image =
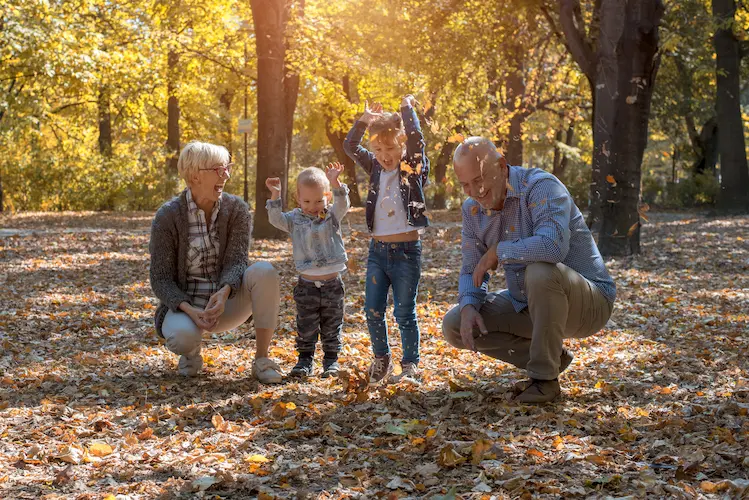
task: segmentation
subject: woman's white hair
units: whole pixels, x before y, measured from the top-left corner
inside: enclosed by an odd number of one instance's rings
[[[189,184],[192,176],[196,175],[200,169],[207,169],[215,166],[228,164],[230,161],[230,156],[228,151],[225,147],[203,142],[195,141],[191,141],[181,151],[178,162],[178,170],[180,177]]]

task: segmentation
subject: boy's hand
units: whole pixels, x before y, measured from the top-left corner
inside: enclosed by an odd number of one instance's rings
[[[344,166],[338,162],[334,162],[329,164],[326,170],[326,175],[331,184],[332,188],[340,188],[341,186],[340,182],[338,179],[339,176],[344,169]]]
[[[280,178],[275,177],[273,178],[267,178],[265,182],[266,187],[270,190],[271,194],[271,200],[275,200],[279,198],[281,194],[281,182]]]
[[[416,102],[416,100],[413,95],[409,94],[403,98],[401,105],[401,107],[414,107]]]
[[[381,103],[375,102],[370,109],[368,102],[369,101],[365,101],[365,110],[361,117],[360,116],[360,121],[369,125],[373,120],[382,115],[383,107]]]

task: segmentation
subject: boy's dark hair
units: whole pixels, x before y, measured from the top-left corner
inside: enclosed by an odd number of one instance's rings
[[[392,145],[396,144],[402,146],[406,140],[406,134],[401,115],[398,113],[390,113],[388,112],[372,121],[369,127],[370,137],[370,143],[376,138],[381,142],[385,144]]]

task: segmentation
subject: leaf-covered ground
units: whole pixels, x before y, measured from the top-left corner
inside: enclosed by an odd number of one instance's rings
[[[148,231],[151,214],[23,214],[0,217],[0,498],[10,498],[399,498],[664,497],[741,497],[749,492],[749,218],[713,219],[693,214],[654,214],[643,229],[643,256],[608,262],[619,287],[619,299],[609,328],[589,339],[569,342],[577,357],[562,379],[565,395],[556,405],[520,406],[506,401],[507,386],[524,374],[510,366],[447,346],[440,336],[441,318],[456,297],[460,231],[458,213],[434,212],[435,227],[427,232],[418,310],[423,338],[423,382],[365,391],[361,376],[371,356],[363,311],[363,283],[367,241],[361,211],[354,212],[346,234],[354,270],[346,276],[347,308],[343,364],[348,372],[338,380],[311,379],[305,382],[263,387],[249,376],[254,347],[250,326],[206,339],[206,370],[199,378],[186,380],[175,375],[176,359],[154,335],[151,317],[156,302],[148,286]],[[283,272],[281,323],[272,353],[286,371],[295,362],[293,280],[289,242],[256,241],[251,258],[269,260]],[[391,342],[399,356],[397,328]]]

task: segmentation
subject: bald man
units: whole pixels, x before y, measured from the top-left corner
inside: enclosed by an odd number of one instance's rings
[[[472,136],[459,145],[454,154],[455,173],[465,193],[470,196],[462,206],[462,266],[459,281],[459,304],[448,312],[443,319],[443,333],[447,341],[457,348],[473,350],[512,364],[527,371],[529,379],[515,383],[515,400],[522,403],[542,403],[552,401],[562,393],[557,375],[568,367],[574,357],[563,346],[563,338],[586,338],[604,327],[612,312],[616,289],[593,238],[568,190],[555,176],[539,169],[510,166],[490,140]],[[500,267],[504,270],[507,289],[488,294],[489,271]]]

